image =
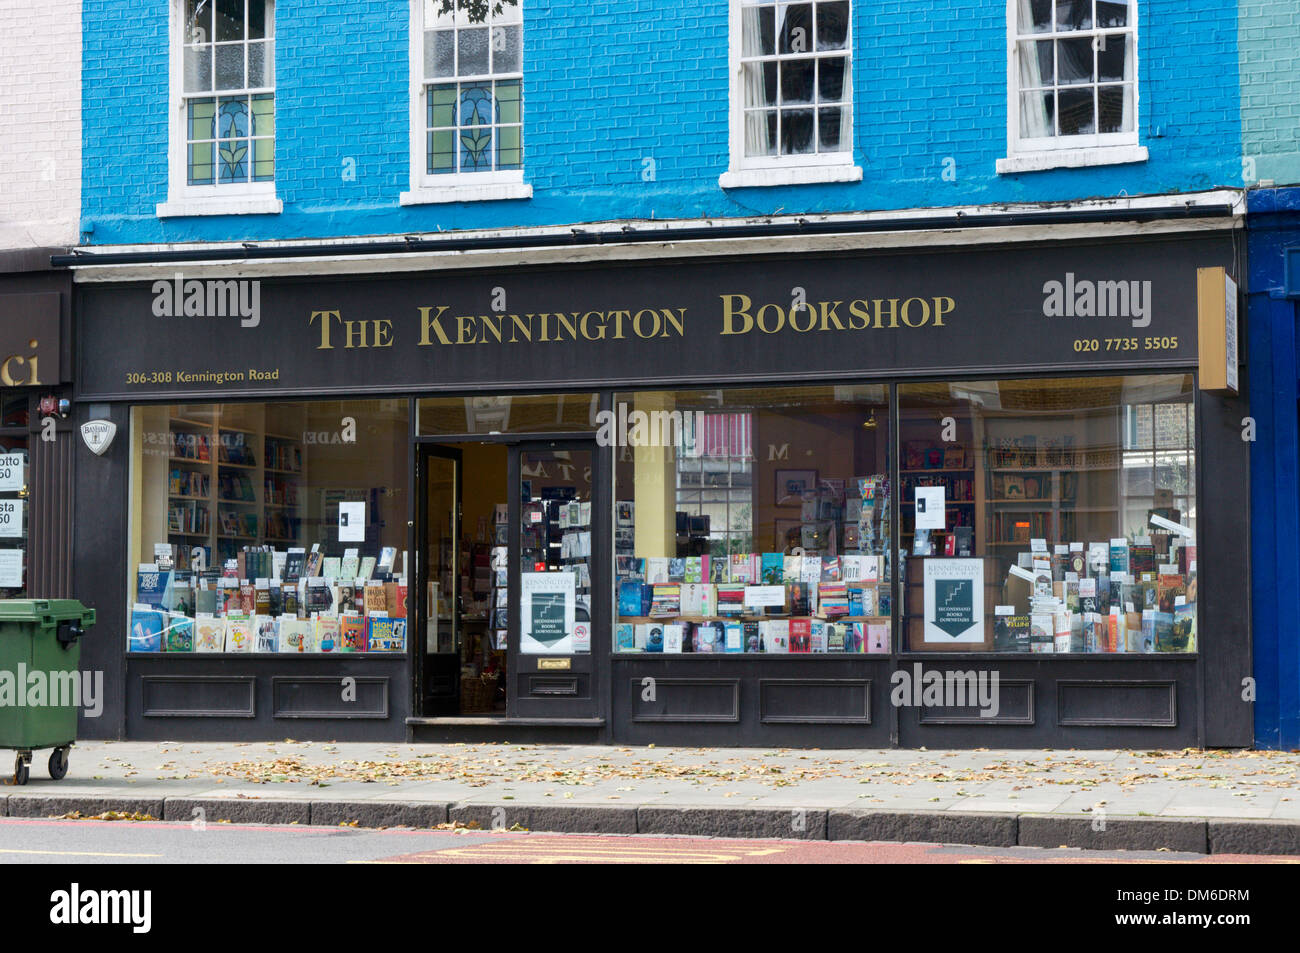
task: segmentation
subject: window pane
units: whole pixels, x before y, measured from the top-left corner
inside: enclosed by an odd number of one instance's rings
[[[184,86],[185,92],[203,92],[212,90],[212,47],[192,48],[187,47],[184,51]]]
[[[775,105],[777,100],[778,63],[773,61],[744,64],[745,105],[748,107],[770,105]]]
[[[188,138],[192,140],[211,139],[215,138],[215,99],[195,99],[188,101]]]
[[[1099,38],[1097,57],[1098,76],[1101,81],[1119,81],[1131,79],[1131,58],[1128,54],[1128,38],[1123,35],[1112,35],[1102,34]]]
[[[780,62],[781,88],[781,103],[786,104],[804,104],[813,102],[813,85],[815,69],[815,60],[794,60]]]
[[[1018,30],[1021,35],[1033,33],[1052,32],[1052,13],[1053,5],[1052,0],[1019,0]]]
[[[521,83],[516,81],[503,81],[495,84],[497,100],[497,112],[496,121],[502,123],[519,123],[521,119],[520,107]]]
[[[485,74],[489,72],[489,32],[487,28],[478,28],[474,29],[461,29],[457,31],[459,58],[458,75],[464,76]]]
[[[266,139],[254,139],[251,144],[253,152],[252,177],[254,181],[274,181],[275,158],[274,151],[275,146],[274,140]]]
[[[273,94],[260,94],[252,97],[252,135],[263,137],[273,137],[275,132],[274,99]]]
[[[235,41],[244,39],[244,0],[216,0],[215,6],[216,22],[216,41]]]
[[[1021,123],[1020,130],[1022,136],[1039,138],[1055,135],[1055,94],[1048,92],[1021,94]]]
[[[817,61],[818,81],[818,93],[819,101],[826,102],[835,102],[843,99],[846,59],[840,57],[822,58]]]
[[[814,114],[812,109],[797,109],[795,110],[783,110],[781,116],[781,151],[782,155],[797,154],[807,154],[815,151],[813,137]]]
[[[186,0],[185,43],[209,43],[213,40],[212,17],[213,3],[209,0]]]
[[[742,11],[742,56],[772,55],[776,52],[775,43],[775,6],[745,7]]]
[[[428,136],[429,161],[428,168],[429,174],[448,173],[455,173],[455,134],[450,130],[431,131]]]
[[[244,60],[245,48],[243,44],[232,44],[215,46],[216,54],[216,88],[235,90],[244,88]]]
[[[450,30],[426,31],[424,48],[425,66],[425,77],[430,78],[453,77],[455,73],[455,32]]]
[[[1023,42],[1018,44],[1020,67],[1020,84],[1022,89],[1028,89],[1054,85],[1053,42],[1049,41]]]
[[[210,142],[192,143],[188,146],[188,185],[213,185],[215,171],[214,158],[214,145]]]
[[[266,0],[248,0],[248,39],[261,39],[268,36],[266,28]]]
[[[429,128],[442,128],[455,126],[455,109],[457,90],[456,85],[442,85],[430,87],[429,95]]]
[[[837,108],[824,109],[818,109],[818,129],[819,151],[824,152],[846,151],[849,147],[848,136],[849,126],[847,109]]]
[[[1094,120],[1094,95],[1092,86],[1082,89],[1063,90],[1059,93],[1060,125],[1059,131],[1060,135],[1092,134],[1096,131]]]
[[[423,435],[566,432],[594,432],[599,428],[597,396],[593,394],[563,394],[559,395],[448,398],[424,398],[418,402],[419,432]],[[507,317],[501,323],[503,340],[522,340],[524,331]],[[582,325],[574,326],[577,334],[593,336],[602,334],[602,328],[589,321],[584,334]],[[494,330],[482,328],[489,339],[495,340]],[[613,336],[613,325],[604,328],[604,333]]]
[[[452,0],[424,0],[424,23],[426,27],[450,27],[454,25],[455,18]]]
[[[901,544],[906,551],[906,638],[911,649],[947,647],[954,651],[1092,654],[1196,651],[1196,540],[1150,525],[1153,513],[1195,529],[1195,516],[1187,509],[1195,453],[1191,446],[1159,453],[1122,448],[1141,443],[1152,405],[1167,416],[1169,431],[1181,434],[1193,394],[1190,375],[908,384],[899,386]],[[926,559],[954,555],[983,584],[983,616],[964,629],[945,630],[927,621],[922,608],[939,590],[926,582]],[[942,529],[920,527],[919,487],[942,487]],[[937,421],[948,418],[956,422],[956,441],[939,431]],[[1033,577],[1025,580],[1011,571],[1013,566]]]
[[[248,44],[248,85],[253,88],[270,86],[274,84],[273,72],[272,41],[264,41]]]
[[[778,27],[781,53],[807,53],[812,51],[812,4],[791,4],[777,9],[783,18]]]
[[[627,431],[609,434],[615,446],[615,652],[757,652],[776,654],[888,652],[890,613],[889,389],[878,385],[768,387],[689,392],[652,392],[616,396],[614,418],[628,421]],[[779,459],[765,451],[768,446],[788,446],[789,459]]]
[[[1092,0],[1056,0],[1056,30],[1061,31],[1087,30],[1092,27]]]
[[[1128,0],[1097,0],[1096,6],[1097,24],[1099,28],[1108,28],[1123,27],[1128,25]]]
[[[493,71],[497,73],[517,72],[521,70],[522,25],[510,25],[492,27],[492,55]]]
[[[835,2],[823,2],[818,4],[816,9],[817,25],[817,50],[842,49],[846,47],[849,18],[849,3],[845,0],[835,0]]]
[[[778,118],[775,109],[765,111],[746,111],[745,116],[745,155],[750,156],[770,156],[777,155]]]
[[[26,393],[20,392],[19,393],[0,396],[0,426],[8,428],[26,428],[29,420],[29,402]],[[10,438],[10,446],[13,446],[12,439],[18,439],[26,446],[26,437],[21,438]]]
[[[1111,133],[1132,132],[1134,128],[1132,97],[1132,85],[1100,87],[1098,91],[1099,133]]]
[[[405,651],[402,626],[376,625],[367,641],[368,624],[384,616],[405,622],[408,479],[407,401],[370,400],[132,407],[130,435],[133,457],[128,561],[147,566],[132,577],[127,594],[127,648],[133,652],[249,652],[338,653],[352,651]],[[339,419],[351,416],[357,423],[354,443],[339,439]],[[237,576],[229,586],[221,582],[224,566],[233,559]],[[351,645],[340,637],[348,624],[361,638]],[[350,505],[352,520],[340,520],[341,503]]]
[[[521,129],[517,126],[505,126],[498,129],[498,148],[497,169],[502,170],[510,170],[522,168]]]
[[[1057,83],[1061,86],[1091,82],[1093,78],[1093,44],[1091,38],[1056,40]]]

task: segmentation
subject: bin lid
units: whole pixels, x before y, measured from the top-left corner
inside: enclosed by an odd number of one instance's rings
[[[0,623],[11,622],[24,622],[33,623],[43,628],[55,626],[59,623],[70,620],[78,621],[85,625],[93,625],[95,621],[95,610],[85,607],[79,600],[73,599],[17,599],[13,600],[0,600]]]

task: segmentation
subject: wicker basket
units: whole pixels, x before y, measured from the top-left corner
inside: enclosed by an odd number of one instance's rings
[[[461,691],[460,709],[462,713],[474,713],[489,712],[493,711],[497,680],[494,674],[487,676],[463,676],[460,681]]]

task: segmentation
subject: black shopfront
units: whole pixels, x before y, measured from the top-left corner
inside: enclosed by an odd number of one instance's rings
[[[72,276],[49,268],[50,248],[0,252],[0,599],[63,598],[71,596],[72,576],[70,549],[76,436],[71,421],[72,339]]]
[[[1252,723],[1241,682],[1250,675],[1248,448],[1240,436],[1249,401],[1198,388],[1197,268],[1241,269],[1228,233],[791,256],[787,254],[366,275],[262,278],[254,294],[237,276],[79,285],[76,420],[114,423],[116,442],[78,469],[75,558],[79,595],[100,617],[83,657],[117,687],[95,732],[138,739],[526,740],[827,747],[1158,747],[1250,744]]]

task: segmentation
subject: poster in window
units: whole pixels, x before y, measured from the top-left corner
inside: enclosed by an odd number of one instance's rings
[[[986,642],[984,603],[984,563],[982,559],[930,559],[924,560],[923,584],[924,592],[924,642],[926,648],[936,648],[942,645],[952,645],[967,648]]]
[[[537,573],[524,572],[520,576],[520,651],[526,654],[561,654],[575,651],[574,639],[576,590],[574,576],[569,572]]]

